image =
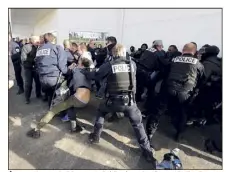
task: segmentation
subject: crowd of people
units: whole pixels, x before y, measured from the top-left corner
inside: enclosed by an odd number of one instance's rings
[[[220,128],[222,127],[222,60],[218,56],[220,49],[216,46],[207,44],[198,49],[195,42],[186,43],[180,53],[176,45],[170,45],[165,53],[163,49],[163,44],[162,40],[155,40],[150,48],[145,43],[136,51],[133,45],[128,52],[123,45],[117,43],[117,39],[111,36],[106,39],[106,46],[96,45],[94,41],[90,40],[89,44],[83,43],[78,44],[65,39],[63,43],[64,47],[54,44],[55,37],[50,33],[40,36],[33,36],[27,41],[19,41],[10,38],[9,46],[11,57],[14,67],[17,84],[19,88],[18,94],[25,92],[25,103],[29,105],[32,89],[33,80],[35,81],[36,97],[48,101],[49,109],[48,113],[43,117],[34,129],[28,131],[27,136],[35,138],[40,138],[41,128],[48,124],[55,115],[62,115],[62,121],[70,121],[72,132],[79,132],[84,129],[78,124],[76,115],[79,109],[84,108],[89,104],[91,93],[96,87],[96,98],[106,100],[99,105],[93,131],[89,136],[90,143],[98,143],[102,132],[105,118],[107,114],[111,113],[111,117],[108,120],[112,122],[120,119],[124,117],[128,117],[133,128],[144,157],[155,166],[154,149],[152,145],[152,138],[158,126],[161,116],[167,114],[172,118],[172,123],[175,127],[176,131],[174,140],[180,141],[188,125],[205,125],[218,123]],[[221,147],[218,142],[210,137],[205,143],[206,148],[210,151],[216,150],[221,151]],[[145,110],[141,112],[136,103],[144,101]],[[145,128],[143,124],[143,120],[147,120]],[[24,72],[24,82],[22,75],[22,67]],[[146,98],[141,96],[146,94]]]

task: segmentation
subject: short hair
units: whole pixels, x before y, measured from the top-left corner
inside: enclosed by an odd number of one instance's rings
[[[194,52],[195,54],[196,48],[195,44],[191,43],[187,43],[189,44],[184,45],[183,49],[183,53],[184,51],[189,52]]]
[[[197,50],[197,43],[193,42],[190,42],[195,45],[195,46]]]
[[[38,36],[32,36],[28,39],[30,39],[31,43],[35,43],[40,41],[40,37]]]
[[[63,44],[65,48],[70,48],[72,44],[71,43],[69,40],[64,40]]]
[[[53,42],[55,38],[55,36],[51,33],[47,33],[45,34],[44,35],[44,41],[45,43],[49,42]]]
[[[107,41],[117,44],[117,39],[115,37],[111,36],[109,37],[107,37],[106,40]]]
[[[178,49],[176,45],[171,45],[168,47],[173,47],[174,49],[178,51]]]
[[[84,67],[89,68],[91,66],[91,62],[90,59],[83,57],[80,58],[81,62],[81,63]]]
[[[141,46],[146,46],[146,49],[148,49],[148,45],[145,43],[144,43],[140,46],[143,47]]]

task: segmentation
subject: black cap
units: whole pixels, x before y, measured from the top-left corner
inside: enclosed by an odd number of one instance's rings
[[[113,43],[117,44],[117,39],[115,37],[111,36],[109,37],[107,37],[106,40]]]

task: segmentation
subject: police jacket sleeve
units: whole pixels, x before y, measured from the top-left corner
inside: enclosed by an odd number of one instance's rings
[[[96,71],[95,76],[95,80],[100,81],[107,77],[111,72],[112,70],[110,62],[107,62],[102,65],[100,67],[98,71]]]
[[[203,84],[205,84],[206,79],[205,74],[204,66],[200,63],[199,63],[197,71],[198,73],[197,84],[196,88],[200,88]]]
[[[19,62],[21,58],[20,55],[21,57],[21,50],[18,44],[17,44],[13,42],[10,43],[11,47],[10,45],[11,49],[11,57],[13,64],[15,62]]]
[[[63,74],[67,74],[68,69],[67,66],[67,58],[65,52],[61,46],[57,46],[58,54],[57,56],[58,60],[58,67]]]
[[[205,79],[206,81],[211,77],[212,73],[212,64],[208,62],[204,62],[203,64],[205,71]]]
[[[21,53],[21,61],[23,62],[27,60],[27,55],[31,52],[32,48],[30,44],[27,44],[23,46]]]

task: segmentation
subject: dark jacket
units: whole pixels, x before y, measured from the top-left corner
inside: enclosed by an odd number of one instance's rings
[[[11,41],[9,43],[9,52],[11,55],[11,59],[13,63],[19,63],[20,65],[21,61],[21,56],[20,58],[21,54],[21,50],[20,47],[16,42],[12,41]]]
[[[166,84],[168,85],[168,89],[170,89],[179,92],[189,92],[194,90],[203,79],[204,75],[204,69],[203,65],[199,62],[199,60],[192,55],[190,54],[184,54],[184,55],[176,57],[173,59],[170,65],[169,74],[167,78]]]
[[[211,76],[211,75],[216,74],[214,75],[222,76],[222,63],[221,59],[220,59],[216,56],[209,56],[211,57],[207,57],[204,61],[203,59],[202,63],[205,69],[205,77],[207,81]]]
[[[75,92],[77,88],[85,87],[86,88],[91,89],[91,81],[92,80],[88,79],[87,78],[81,71],[84,69],[80,68],[74,68],[72,72],[73,76],[72,80],[70,82],[69,87],[73,90],[71,91]]]
[[[37,48],[37,47],[31,44],[27,44],[23,46],[21,53],[21,59],[22,63],[25,68],[33,68],[35,64],[35,61],[34,60],[36,56]]]
[[[62,74],[67,74],[67,58],[65,54],[65,52],[61,46],[55,45],[49,42],[47,42],[38,48],[36,56],[35,61],[37,68],[37,70],[40,76],[57,77],[58,77],[60,72],[64,73]]]

